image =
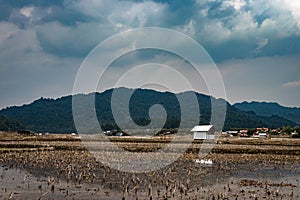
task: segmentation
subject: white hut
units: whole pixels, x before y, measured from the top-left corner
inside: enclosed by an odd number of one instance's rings
[[[213,125],[198,125],[200,126],[196,126],[190,131],[194,132],[194,140],[205,139],[213,139],[211,140],[215,139],[215,134],[216,130]]]

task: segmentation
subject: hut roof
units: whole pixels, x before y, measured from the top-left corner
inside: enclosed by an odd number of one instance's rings
[[[213,127],[213,125],[198,125],[200,126],[196,126],[190,131],[195,132],[205,132],[210,131]]]

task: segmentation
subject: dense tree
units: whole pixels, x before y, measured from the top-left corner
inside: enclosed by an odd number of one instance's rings
[[[289,135],[295,130],[293,128],[289,126],[284,126],[286,127],[283,127],[282,131],[287,134]]]
[[[3,116],[0,116],[0,131],[16,131],[24,128],[21,124],[14,120],[11,120]]]

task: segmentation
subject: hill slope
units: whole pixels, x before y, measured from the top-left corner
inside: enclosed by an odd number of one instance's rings
[[[65,133],[76,132],[72,111],[72,96],[67,96],[56,99],[47,99],[41,98],[27,105],[10,107],[0,111],[0,114],[23,124],[26,129],[38,132]],[[137,125],[144,126],[150,123],[149,108],[155,104],[159,104],[163,106],[166,112],[166,123],[162,126],[165,128],[175,128],[180,126],[181,117],[180,104],[175,94],[168,92],[160,92],[144,89],[137,89],[137,90],[122,88],[116,89],[125,95],[133,92],[129,102],[129,106],[130,116]],[[191,127],[197,124],[209,124],[211,115],[211,101],[227,104],[227,114],[225,122],[224,129],[235,128],[272,127],[279,127],[286,125],[295,126],[296,123],[278,116],[273,116],[261,117],[252,112],[244,112],[221,99],[216,99],[206,95],[195,93],[199,104],[201,116],[196,123],[191,121],[187,120],[187,126]],[[81,103],[77,108],[85,110],[88,116],[93,110],[88,110],[85,106],[88,100],[95,97],[95,107],[98,119],[103,130],[120,129],[115,121],[112,113],[111,104],[112,89],[102,93],[84,94],[74,95]],[[122,119],[122,123],[128,128],[133,128],[128,124],[129,116],[124,115],[126,108],[117,104],[118,111],[117,115]],[[191,92],[176,94],[181,98],[186,98],[186,103],[191,105],[187,106],[188,112],[192,112],[196,108],[192,106],[192,102],[187,98]],[[159,122],[162,116],[161,112],[154,112],[152,118]],[[93,130],[93,127],[90,127],[86,122],[87,130]]]
[[[16,131],[24,128],[21,124],[14,120],[9,119],[3,116],[0,116],[0,131]]]
[[[277,103],[257,102],[244,102],[240,103],[234,104],[234,106],[242,110],[247,111],[254,111],[257,115],[268,116],[277,115],[290,120],[298,124],[300,124],[300,108],[294,108],[286,107],[282,106]]]

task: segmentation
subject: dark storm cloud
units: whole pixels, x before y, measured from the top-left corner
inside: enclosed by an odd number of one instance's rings
[[[295,95],[300,94],[297,77],[293,76],[299,70],[300,34],[300,1],[278,0],[267,1],[263,0],[193,0],[189,1],[177,0],[137,0],[133,1],[125,0],[54,0],[50,1],[24,0],[0,0],[0,79],[1,107],[30,101],[40,96],[58,96],[70,93],[75,74],[82,61],[94,47],[107,38],[117,33],[135,28],[150,27],[160,27],[169,28],[187,34],[201,44],[208,52],[223,71],[231,71],[225,77],[231,91],[238,91],[230,94],[232,101],[238,101],[249,94],[263,100],[262,96],[266,95],[265,100],[271,99],[278,94],[290,95],[293,99],[278,97],[284,103],[297,106]],[[267,66],[269,77],[276,77],[285,73],[285,64],[289,62],[289,70],[293,73],[286,76],[284,80],[276,78],[270,79],[270,84],[266,85],[262,84],[260,91],[251,93],[241,88],[241,84],[234,80],[240,80],[240,74],[245,77],[245,72],[255,77],[259,75],[258,66],[252,67],[254,65]],[[131,62],[131,58],[140,63],[154,58],[162,62],[172,58],[162,56],[158,58],[148,52],[146,54],[132,55],[116,63],[119,68]],[[272,85],[277,87],[271,95],[267,95],[262,91],[272,91]]]
[[[29,26],[36,31],[40,43],[44,50],[52,54],[65,57],[71,56],[76,57],[86,55],[97,43],[115,33],[132,28],[155,26],[175,29],[191,36],[205,47],[216,61],[220,61],[233,58],[252,57],[264,55],[275,55],[269,50],[281,44],[290,48],[276,48],[276,54],[283,55],[298,52],[300,47],[295,45],[289,46],[289,41],[298,40],[300,35],[298,19],[293,16],[291,10],[280,8],[278,3],[269,3],[265,1],[250,2],[241,0],[225,1],[183,1],[179,0],[169,1],[119,1],[115,0],[107,1],[75,1],[68,0],[64,1],[4,1],[0,8],[4,11],[1,18],[18,25],[21,29]],[[262,48],[259,43],[263,40],[271,41]],[[26,17],[26,9],[29,14]],[[56,36],[52,38],[55,31]]]

